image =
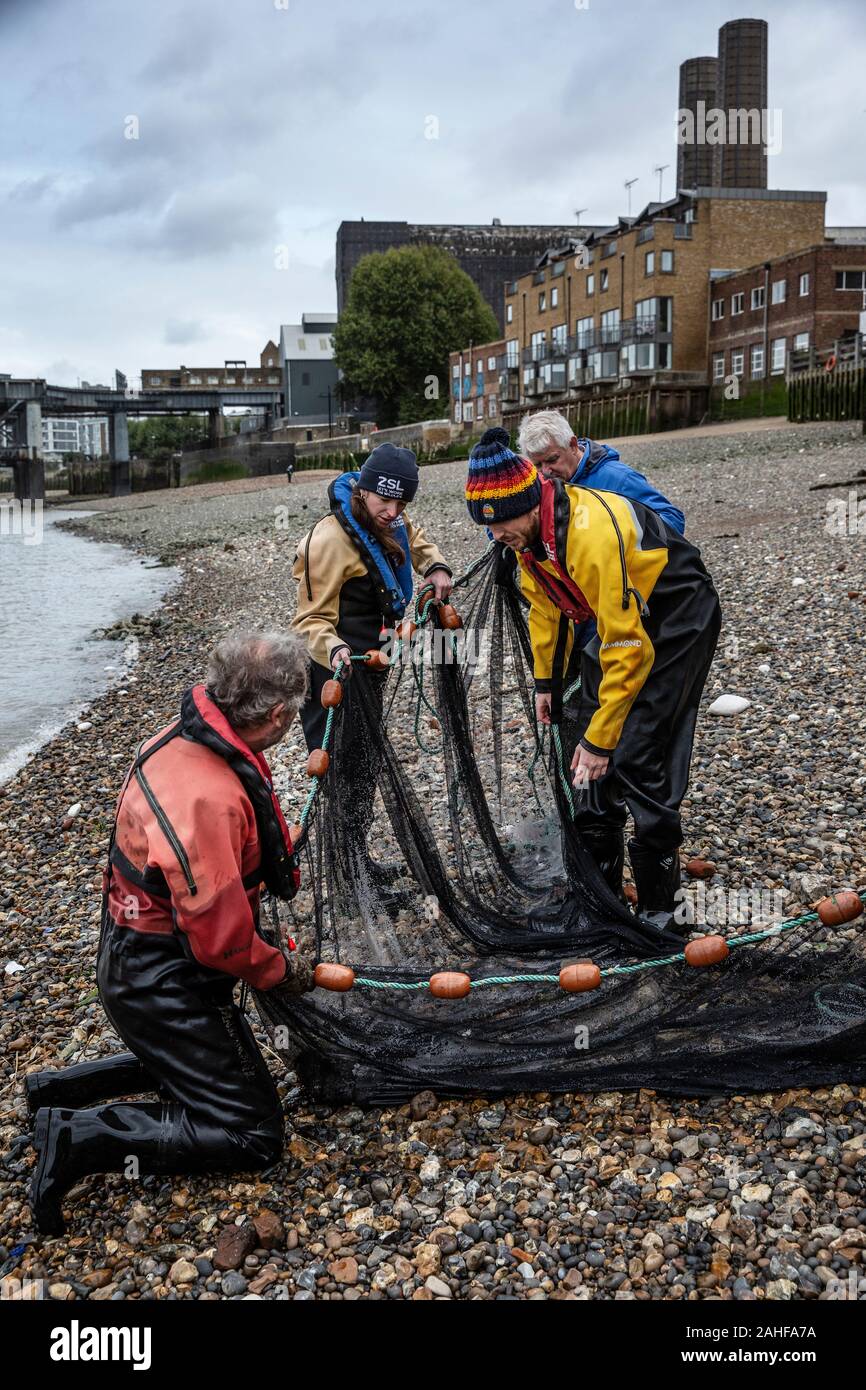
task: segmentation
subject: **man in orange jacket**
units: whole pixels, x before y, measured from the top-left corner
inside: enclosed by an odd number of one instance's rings
[[[184,694],[179,719],[141,745],[119,796],[105,879],[97,979],[105,1014],[132,1051],[55,1072],[34,1073],[24,1079],[38,1157],[29,1201],[36,1228],[46,1235],[63,1231],[62,1199],[70,1186],[84,1174],[126,1170],[133,1159],[138,1173],[166,1173],[260,1168],[276,1162],[282,1153],[283,1115],[278,1093],[245,1016],[232,997],[238,979],[258,989],[299,993],[312,985],[312,972],[291,943],[288,955],[259,934],[259,894],[263,883],[274,897],[292,898],[300,883],[298,863],[262,751],[282,739],[308,692],[308,659],[304,642],[289,633],[234,633],[219,643],[210,656],[206,681]],[[89,1109],[96,1101],[154,1090],[160,1101],[111,1104]]]

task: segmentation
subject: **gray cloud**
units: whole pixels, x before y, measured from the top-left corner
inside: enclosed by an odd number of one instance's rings
[[[410,7],[402,0],[291,0],[284,11],[268,0],[148,0],[147,6],[95,0],[78,7],[61,0],[0,5],[5,77],[0,85],[0,126],[17,134],[3,150],[0,246],[17,273],[5,285],[4,321],[15,329],[0,336],[0,371],[60,371],[102,380],[118,365],[131,372],[193,342],[202,361],[253,355],[282,322],[334,306],[334,233],[343,217],[424,221],[568,221],[580,205],[593,222],[610,223],[627,208],[623,179],[636,176],[633,211],[658,194],[653,164],[675,164],[674,124],[679,62],[715,49],[717,27],[737,12],[730,0],[658,0],[649,12],[644,0],[592,0],[585,11],[569,0],[418,0]],[[864,223],[862,78],[866,8],[853,0],[757,0],[748,10],[770,21],[770,99],[783,110],[784,147],[769,169],[774,186],[828,189],[830,223]],[[124,119],[132,113],[140,120],[140,139],[124,140]],[[425,140],[424,121],[432,113],[440,120],[440,139]],[[273,264],[277,244],[289,247],[288,270]],[[673,167],[665,174],[665,193],[673,192]]]

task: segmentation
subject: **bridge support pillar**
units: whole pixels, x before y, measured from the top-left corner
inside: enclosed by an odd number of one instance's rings
[[[27,457],[16,464],[14,472],[15,476],[15,495],[17,500],[44,501],[45,493],[44,463],[42,457],[42,410],[40,401],[26,401],[23,416],[19,417],[19,440],[26,450]]]
[[[124,412],[116,411],[109,414],[109,448],[111,475],[111,496],[125,496],[132,493],[128,429],[128,417]]]
[[[208,410],[208,440],[210,447],[218,447],[222,441],[224,436],[224,418],[221,408],[217,408]]]

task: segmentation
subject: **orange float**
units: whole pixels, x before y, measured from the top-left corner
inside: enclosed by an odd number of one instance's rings
[[[385,652],[377,649],[369,650],[365,655],[365,661],[373,670],[388,670],[390,667],[390,660]]]
[[[349,990],[353,987],[355,979],[355,972],[349,967],[335,963],[321,962],[316,965],[314,973],[314,982],[316,986],[336,992],[344,992]]]
[[[685,946],[684,954],[687,963],[694,967],[703,967],[718,963],[725,959],[729,954],[729,948],[725,938],[717,934],[709,934],[691,941]]]
[[[863,905],[859,895],[854,890],[843,890],[822,900],[817,907],[818,916],[823,924],[833,926],[854,920],[863,910]]]
[[[397,634],[400,641],[405,642],[410,642],[417,630],[417,626],[415,622],[410,619],[403,619],[397,628]]]
[[[308,777],[321,777],[325,775],[328,770],[330,761],[329,755],[327,751],[321,748],[311,751],[307,761],[306,770]]]
[[[443,603],[439,609],[439,620],[441,627],[447,630],[456,630],[462,627],[462,620],[453,606],[447,603]]]
[[[601,983],[601,970],[593,961],[585,960],[563,966],[560,971],[559,978],[560,987],[567,992],[586,992],[597,988]]]
[[[339,706],[343,698],[343,689],[341,683],[336,680],[328,680],[323,684],[321,695],[321,705],[325,708],[331,708]]]
[[[471,991],[471,979],[469,975],[462,972],[455,972],[443,971],[432,975],[429,982],[429,987],[431,994],[438,998],[454,999],[465,997]]]

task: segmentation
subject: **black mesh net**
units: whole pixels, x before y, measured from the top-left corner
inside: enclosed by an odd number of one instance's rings
[[[612,895],[573,825],[574,796],[567,773],[576,737],[567,714],[552,733],[535,726],[527,619],[508,558],[495,547],[454,589],[464,626],[455,633],[440,626],[432,603],[385,675],[356,662],[329,731],[330,768],[320,781],[302,843],[308,892],[306,910],[292,927],[318,960],[352,967],[355,984],[343,993],[320,988],[293,1001],[256,992],[256,1005],[272,1040],[310,1094],[331,1102],[401,1103],[426,1087],[443,1095],[637,1088],[689,1094],[866,1081],[866,937],[863,917],[829,928],[809,913],[789,926],[729,928],[731,953],[718,964],[698,969],[684,961],[682,935],[658,932]],[[558,983],[561,966],[590,958],[604,978],[591,992],[568,993]],[[459,971],[472,981],[465,998],[434,997],[428,980],[441,971]]]

